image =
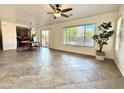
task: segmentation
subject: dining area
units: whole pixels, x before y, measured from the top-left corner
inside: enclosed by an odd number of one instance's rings
[[[36,38],[36,33],[31,33],[31,29],[22,27],[16,27],[17,43],[17,51],[28,51],[35,50],[38,46],[39,48],[39,43],[37,42],[35,36]]]

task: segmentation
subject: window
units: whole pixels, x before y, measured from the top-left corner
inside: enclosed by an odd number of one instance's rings
[[[115,49],[118,53],[119,51],[120,41],[121,29],[121,24],[122,18],[120,17],[117,22],[117,27],[116,38]]]
[[[68,27],[64,28],[63,38],[63,42],[64,44],[75,45],[83,46],[87,46],[91,47],[94,46],[94,42],[92,38],[93,34],[94,36],[95,28],[95,24],[90,24],[92,25],[84,25],[80,26]]]

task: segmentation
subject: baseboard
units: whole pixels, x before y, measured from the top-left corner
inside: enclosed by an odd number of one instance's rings
[[[52,48],[48,48],[50,49],[58,51],[70,53],[82,55],[86,56],[95,57],[94,55],[90,55],[81,53],[70,51],[68,51],[60,49]],[[113,60],[113,58],[111,57],[105,57],[105,59],[109,59]]]
[[[4,52],[5,51],[16,51],[16,49],[9,49],[5,50],[1,50]]]
[[[96,57],[95,56],[86,54],[74,52],[72,51],[68,51],[60,49],[50,48],[48,49],[59,51],[68,53],[80,55],[92,57]]]

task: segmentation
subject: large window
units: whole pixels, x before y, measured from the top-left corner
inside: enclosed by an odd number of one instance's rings
[[[119,51],[120,41],[121,29],[121,24],[122,18],[120,17],[117,22],[117,27],[116,38],[115,49],[118,53]]]
[[[83,46],[87,46],[91,47],[94,46],[94,42],[92,38],[93,34],[94,36],[95,28],[95,24],[92,24],[88,25],[77,26],[71,27],[66,27],[64,28],[63,39],[64,39],[63,42],[65,44],[74,45]]]

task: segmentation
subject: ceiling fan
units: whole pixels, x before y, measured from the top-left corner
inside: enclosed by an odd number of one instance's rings
[[[53,12],[47,12],[47,14],[53,14],[54,15],[54,19],[55,19],[61,16],[68,18],[69,18],[69,15],[64,14],[64,13],[72,10],[72,8],[61,9],[62,5],[63,4],[55,4],[55,7],[51,4],[48,5],[52,8]],[[71,13],[71,15],[72,15],[72,14]]]

